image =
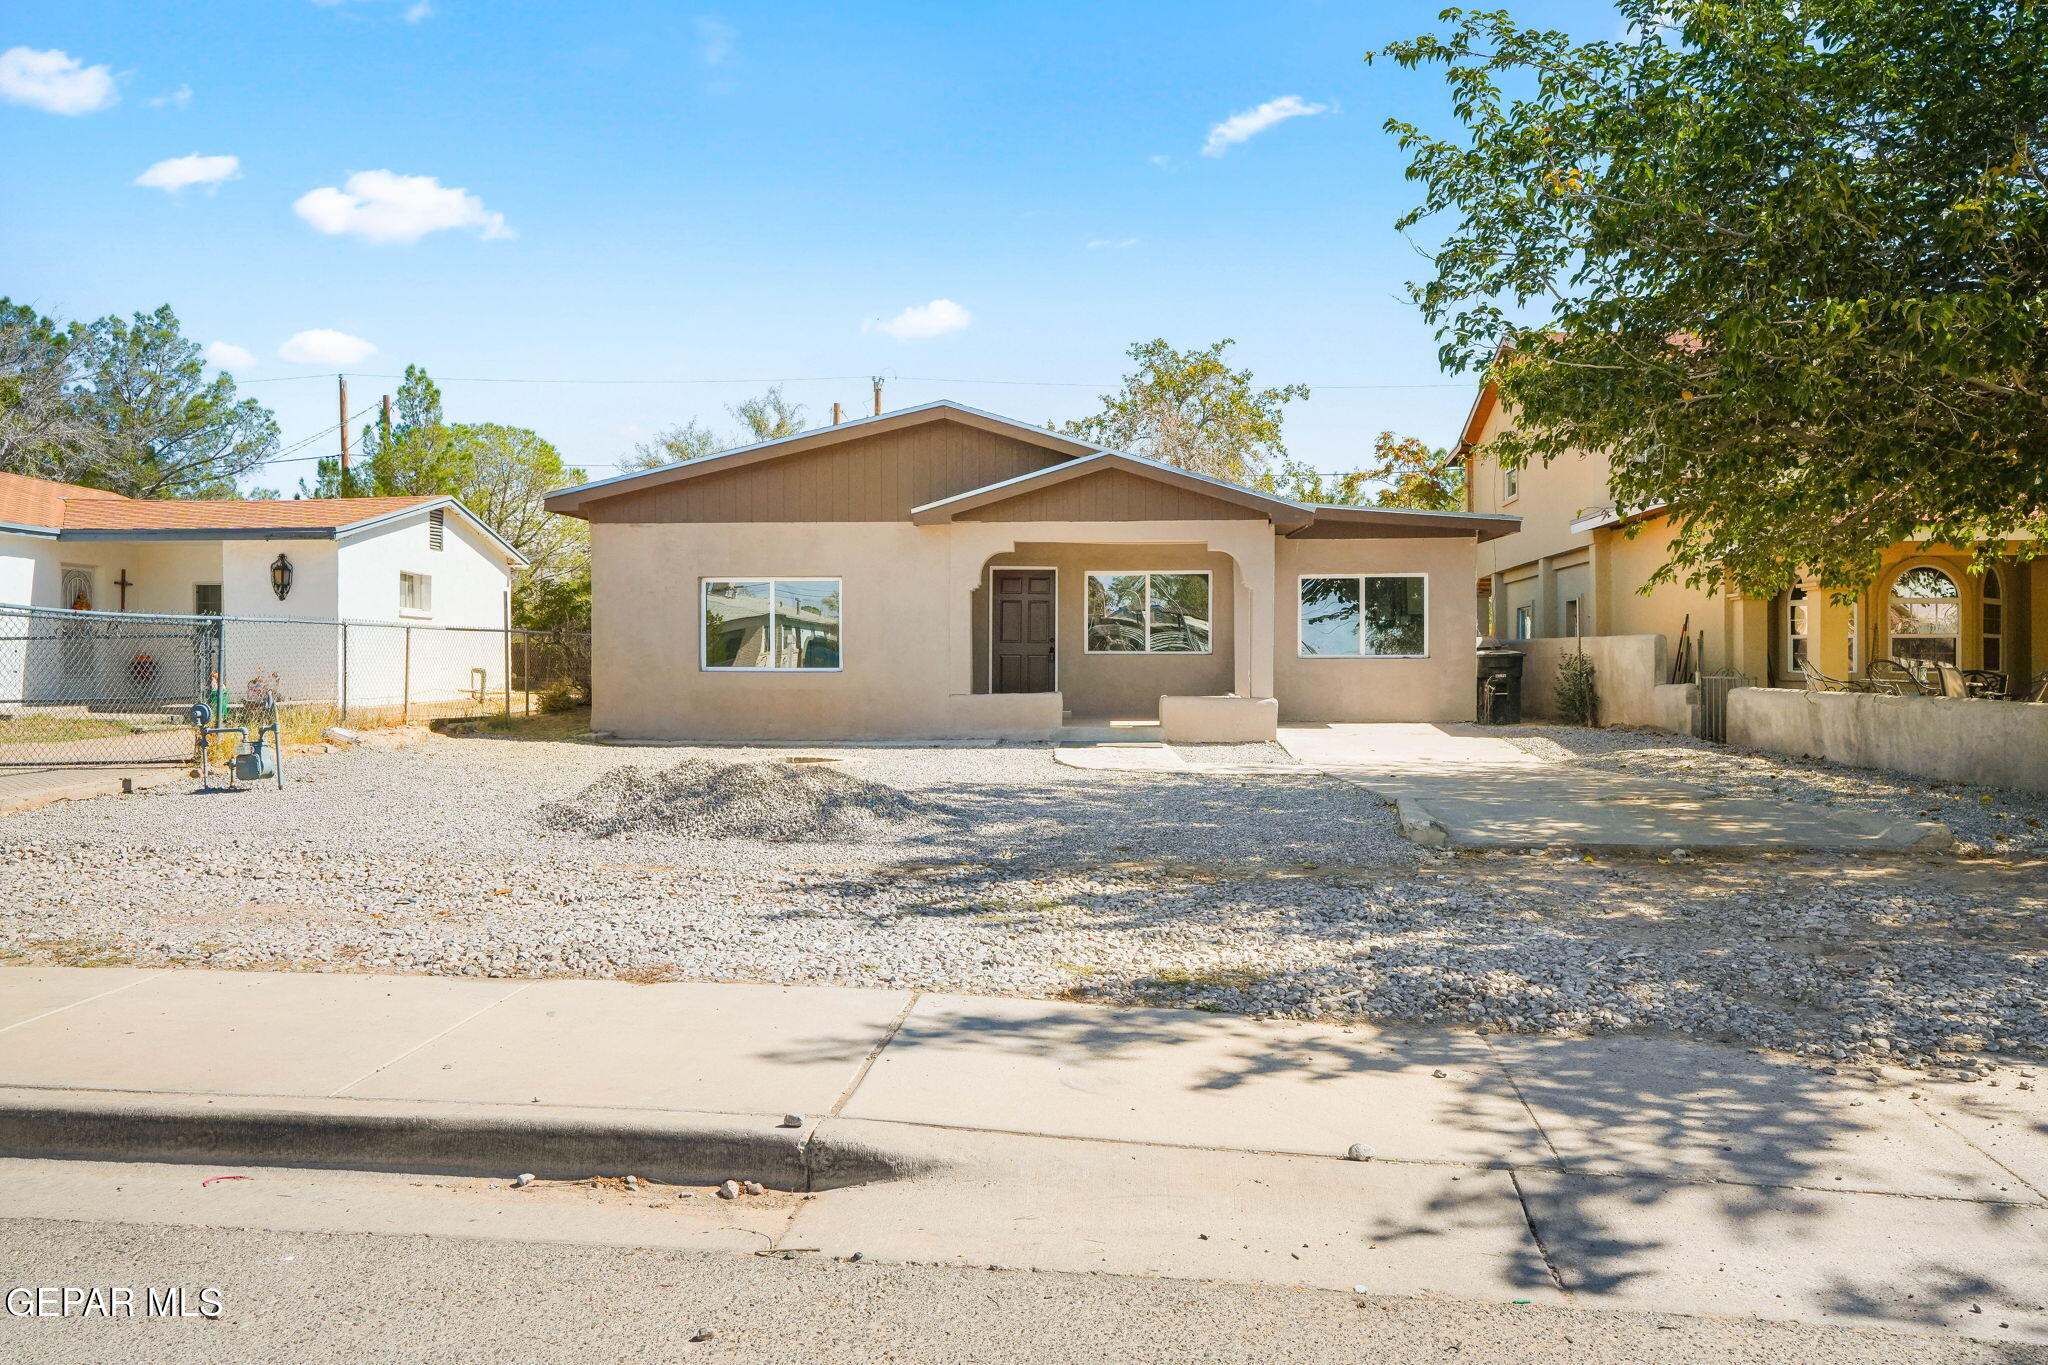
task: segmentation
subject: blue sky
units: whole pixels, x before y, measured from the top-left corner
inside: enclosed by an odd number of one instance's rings
[[[442,378],[451,417],[531,425],[597,477],[652,430],[694,416],[725,426],[723,406],[784,378],[787,393],[820,419],[835,399],[864,412],[870,374],[887,375],[890,408],[945,396],[1034,421],[1082,415],[1123,371],[1125,346],[1156,335],[1192,347],[1229,335],[1262,382],[1319,386],[1288,418],[1291,449],[1325,471],[1357,467],[1380,428],[1447,442],[1470,399],[1470,386],[1437,370],[1434,340],[1401,290],[1424,265],[1391,224],[1417,193],[1381,124],[1390,113],[1449,128],[1437,78],[1360,61],[1370,48],[1433,27],[1436,4],[1039,3],[810,5],[529,4],[500,0],[265,0],[194,7],[73,1],[0,24],[0,147],[11,195],[0,221],[0,291],[69,318],[172,304],[193,338],[246,350],[233,364],[298,441],[334,422],[334,371],[377,376],[417,361]],[[1613,23],[1605,6],[1550,2],[1517,17],[1603,36]],[[455,382],[464,377],[528,380],[681,378],[742,381],[675,385]],[[281,463],[256,481],[289,489],[311,466]],[[352,403],[370,403],[392,380],[352,378]],[[377,349],[347,360],[349,337]]]

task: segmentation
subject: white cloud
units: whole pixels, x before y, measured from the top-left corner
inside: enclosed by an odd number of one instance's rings
[[[217,368],[232,372],[238,372],[255,367],[257,362],[253,354],[243,347],[223,341],[213,341],[206,346],[204,352],[207,361]]]
[[[152,107],[168,107],[183,109],[190,105],[194,93],[189,85],[182,85],[176,89],[165,94],[151,98],[146,102]]]
[[[435,12],[428,0],[416,0],[403,11],[401,18],[408,24],[417,24],[432,16]]]
[[[297,364],[345,366],[359,362],[376,353],[379,348],[364,339],[331,329],[313,329],[296,333],[280,346],[278,354],[284,360]]]
[[[40,51],[17,45],[0,54],[0,100],[63,115],[79,115],[108,108],[119,100],[114,79],[107,65],[86,66],[59,49]]]
[[[1212,127],[1201,151],[1204,156],[1221,157],[1230,146],[1243,143],[1259,133],[1289,119],[1328,112],[1329,105],[1305,103],[1298,95],[1287,95],[1266,102],[1251,109],[1236,113]]]
[[[950,299],[939,298],[924,304],[907,307],[892,319],[871,321],[862,329],[879,331],[899,341],[926,339],[965,329],[973,321],[970,312]]]
[[[701,63],[708,67],[725,66],[733,60],[738,32],[734,27],[717,19],[699,15],[693,22],[699,41],[697,56]]]
[[[353,172],[341,188],[325,187],[308,192],[293,203],[296,214],[317,230],[330,235],[352,234],[374,243],[412,243],[431,232],[449,229],[475,229],[483,239],[509,238],[517,235],[505,225],[503,215],[486,209],[480,198],[463,189],[442,186],[434,176],[403,176],[387,170]]]
[[[172,194],[195,185],[206,186],[211,190],[226,181],[240,177],[239,158],[232,155],[204,156],[194,153],[186,156],[171,158],[153,164],[132,182],[137,186],[160,189]]]
[[[1113,249],[1118,250],[1130,248],[1138,244],[1140,240],[1137,236],[1119,239],[1097,238],[1088,240],[1085,244],[1086,248],[1091,250],[1104,249]]]

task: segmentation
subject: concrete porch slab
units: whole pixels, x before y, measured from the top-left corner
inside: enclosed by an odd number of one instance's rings
[[[621,982],[578,980],[546,983],[545,989],[524,992],[343,1089],[347,1097],[743,1112],[820,1114],[832,1109],[910,998],[906,992],[707,983],[638,985]]]
[[[2041,1079],[2030,1080],[2031,1090],[2017,1091],[2010,1076],[2004,1084],[1994,1087],[1987,1083],[1923,1082],[1914,1087],[1924,1095],[1917,1105],[1947,1129],[1954,1131],[2029,1186],[2042,1199],[2048,1202],[2048,1093],[2043,1093]]]
[[[1007,1132],[1333,1155],[1363,1141],[1381,1157],[1424,1161],[1525,1164],[1550,1160],[1540,1134],[1478,1037],[1463,1034],[1283,1024],[1180,1010],[1127,1010],[1019,999],[930,996],[921,999],[844,1111],[850,1117],[911,1121]]]
[[[1527,1226],[1510,1175],[1499,1171],[1069,1141],[933,1129],[922,1135],[933,1159],[955,1172],[832,1191],[802,1204],[783,1242],[834,1255],[1011,1267],[1301,1284],[1395,1296],[1445,1295],[1554,1302],[1560,1298]],[[835,1118],[831,1130],[887,1129],[886,1138],[900,1145],[910,1136],[898,1126]]]

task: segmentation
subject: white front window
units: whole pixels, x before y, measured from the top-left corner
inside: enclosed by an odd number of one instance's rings
[[[702,666],[706,669],[752,671],[838,671],[841,667],[841,580],[834,578],[703,579],[702,590],[703,649]]]
[[[1514,625],[1513,638],[1525,640],[1533,637],[1533,608],[1525,605],[1514,608]]]
[[[1810,656],[1812,598],[1807,587],[1796,585],[1786,593],[1784,625],[1784,648],[1785,672],[1797,675]]]
[[[1299,581],[1299,652],[1302,657],[1333,658],[1419,658],[1427,655],[1427,587],[1424,575],[1303,575]]]
[[[399,605],[401,615],[426,616],[431,614],[432,608],[431,575],[401,571],[399,575]]]
[[[1176,571],[1168,572],[1092,572],[1087,575],[1087,653],[1210,653],[1212,648],[1211,581],[1207,571]]]
[[[1887,628],[1891,654],[1895,659],[1931,663],[1958,664],[1958,644],[1962,630],[1960,596],[1956,581],[1938,568],[1922,566],[1908,570],[1895,580],[1886,604]]]
[[[1519,469],[1513,468],[1502,469],[1502,502],[1511,501],[1518,497],[1519,489]]]

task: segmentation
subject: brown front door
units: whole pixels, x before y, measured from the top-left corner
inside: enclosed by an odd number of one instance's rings
[[[992,637],[993,643],[992,690],[997,693],[1038,693],[1055,691],[1055,660],[1056,576],[1052,570],[998,570],[993,575]]]

